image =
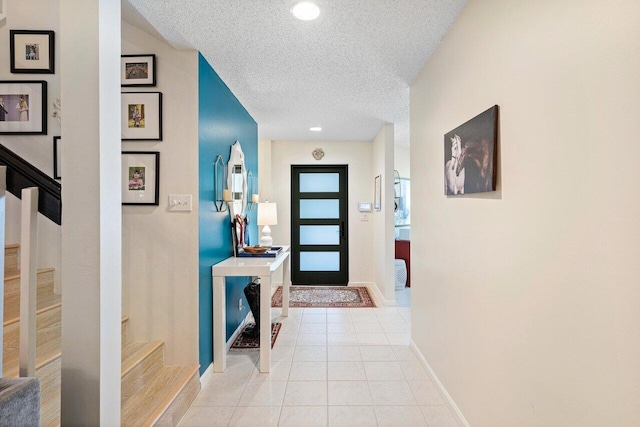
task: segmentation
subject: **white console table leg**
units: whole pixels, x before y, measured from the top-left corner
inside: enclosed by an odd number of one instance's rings
[[[266,276],[260,276],[260,358],[259,369],[261,373],[267,373],[270,371],[271,351],[271,283],[271,275]]]
[[[289,315],[290,295],[290,288],[291,284],[290,275],[290,261],[291,255],[286,257],[283,263],[283,288],[282,311],[282,316],[286,317]]]
[[[226,319],[225,296],[225,277],[213,277],[213,356],[214,360],[213,367],[213,372],[219,373],[224,372],[226,365]]]

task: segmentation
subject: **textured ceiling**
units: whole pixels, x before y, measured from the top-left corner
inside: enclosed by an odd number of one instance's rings
[[[465,0],[315,0],[321,9],[321,16],[315,21],[299,21],[289,11],[295,0],[128,0],[132,4],[123,6],[123,16],[129,22],[145,30],[143,20],[147,20],[166,41],[178,48],[193,48],[200,51],[258,123],[260,139],[315,141],[369,141],[374,139],[384,123],[395,123],[397,144],[409,144],[409,87],[465,4]],[[310,126],[322,126],[323,132],[309,132]]]

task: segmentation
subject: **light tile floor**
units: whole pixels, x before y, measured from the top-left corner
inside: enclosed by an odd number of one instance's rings
[[[402,426],[457,427],[456,422],[433,383],[409,347],[410,327],[410,309],[406,307],[352,308],[291,308],[289,318],[280,317],[280,309],[272,309],[273,320],[284,323],[272,353],[272,371],[267,375],[258,372],[258,352],[229,352],[226,372],[213,375],[211,381],[204,387],[180,424],[181,427],[202,426],[351,426]]]

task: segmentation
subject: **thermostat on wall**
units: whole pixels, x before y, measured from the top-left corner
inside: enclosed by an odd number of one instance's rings
[[[361,212],[369,212],[372,210],[371,206],[371,202],[359,202],[358,205],[358,210]]]

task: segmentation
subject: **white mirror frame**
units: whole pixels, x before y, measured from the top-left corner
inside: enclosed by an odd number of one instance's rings
[[[233,196],[233,166],[240,165],[243,180],[242,189],[242,200],[234,201],[228,203],[232,220],[237,214],[244,218],[247,204],[247,174],[245,164],[245,157],[239,141],[236,141],[231,147],[231,152],[228,164],[227,173],[227,188],[232,191]]]

